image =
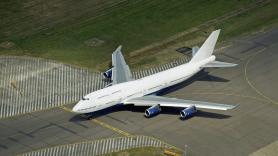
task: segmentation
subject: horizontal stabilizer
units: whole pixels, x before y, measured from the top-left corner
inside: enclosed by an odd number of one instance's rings
[[[192,48],[192,57],[198,52],[199,48],[200,47],[196,46]]]
[[[206,68],[211,67],[232,67],[237,66],[237,64],[224,62],[216,61],[212,61],[214,62],[211,62],[200,67]]]

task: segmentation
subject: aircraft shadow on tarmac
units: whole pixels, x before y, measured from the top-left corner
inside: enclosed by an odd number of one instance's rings
[[[185,87],[191,84],[196,81],[203,81],[224,82],[228,82],[229,80],[219,77],[211,75],[209,75],[209,72],[203,70],[198,73],[189,79],[176,85],[166,88],[154,94],[157,95],[165,95]],[[107,115],[114,112],[127,111],[131,111],[135,113],[142,113],[142,117],[143,116],[145,111],[148,107],[139,107],[131,105],[117,105],[89,114],[91,118],[98,118],[98,117]],[[231,117],[232,116],[217,113],[204,111],[202,110],[198,110],[198,111],[193,117],[213,118],[216,119],[223,119]],[[161,112],[157,115],[162,114],[175,115],[179,118],[180,111],[185,108],[182,108],[163,107]],[[89,120],[84,117],[79,116],[81,115],[76,115],[70,119],[71,122],[75,122]],[[189,118],[185,119],[188,120]]]
[[[228,82],[231,80],[227,80],[227,79],[215,76],[209,74],[209,72],[205,70],[202,70],[190,78],[185,81],[182,82],[178,84],[171,86],[160,91],[155,94],[158,95],[165,95],[180,89],[190,85],[191,84],[196,81],[200,81],[217,82]]]

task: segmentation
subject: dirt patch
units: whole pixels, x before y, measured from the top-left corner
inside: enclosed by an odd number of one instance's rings
[[[84,43],[85,45],[90,47],[94,47],[104,44],[102,43],[106,43],[104,41],[97,38],[91,38],[93,39],[86,40]]]
[[[0,43],[0,48],[9,49],[14,47],[16,45],[14,43],[9,41],[5,41],[5,42]]]

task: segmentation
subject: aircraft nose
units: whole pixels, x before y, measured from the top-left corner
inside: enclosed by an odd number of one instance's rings
[[[80,102],[76,104],[72,109],[73,112],[77,113],[81,113],[80,110],[81,106],[80,108]]]

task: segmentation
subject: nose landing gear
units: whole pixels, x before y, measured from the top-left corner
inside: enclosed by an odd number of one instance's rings
[[[86,114],[81,114],[80,116],[85,119],[89,120],[93,119],[93,113],[84,113]]]

